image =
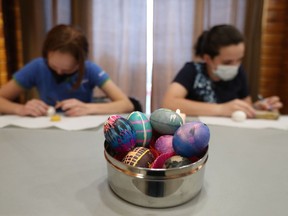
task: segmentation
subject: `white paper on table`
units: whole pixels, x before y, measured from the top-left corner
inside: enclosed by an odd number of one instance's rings
[[[246,119],[246,120],[242,122],[238,122],[234,121],[230,118],[226,117],[214,117],[200,116],[198,117],[200,121],[206,124],[214,125],[227,126],[233,127],[250,128],[258,129],[269,128],[288,130],[288,116],[282,115],[281,115],[278,120],[274,120],[254,119]]]
[[[62,118],[62,120],[58,122],[54,122],[54,126],[61,129],[68,130],[82,130],[86,129],[95,128],[99,126],[105,122],[108,118],[111,115],[90,115],[88,116],[70,117],[66,117]]]
[[[16,119],[18,119],[18,116],[14,115],[0,115],[0,128],[2,128],[10,125],[10,123],[14,121]]]
[[[61,120],[56,122],[51,121],[50,118],[45,116],[41,117],[24,117],[13,115],[4,115],[0,116],[0,128],[6,127],[9,126],[15,126],[32,129],[38,129],[43,128],[56,127],[65,130],[82,130],[86,129],[95,128],[99,126],[105,122],[108,118],[111,115],[94,115],[75,117],[71,117],[61,116]]]

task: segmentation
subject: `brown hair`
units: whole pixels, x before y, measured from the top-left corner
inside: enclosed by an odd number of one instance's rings
[[[194,47],[196,56],[197,55],[203,57],[204,54],[207,54],[213,58],[218,55],[219,55],[219,52],[220,48],[225,47],[231,45],[236,45],[240,43],[244,42],[244,38],[241,32],[235,27],[231,25],[225,24],[221,25],[217,25],[213,27],[208,31],[204,31],[199,37]]]
[[[87,57],[88,53],[88,42],[86,37],[83,32],[76,28],[68,25],[61,24],[54,27],[48,32],[42,48],[42,56],[47,59],[48,52],[53,51],[58,51],[68,53],[72,55],[75,58],[79,65],[79,74],[77,82],[73,86],[73,90],[79,87],[81,83],[85,70],[85,61]]]

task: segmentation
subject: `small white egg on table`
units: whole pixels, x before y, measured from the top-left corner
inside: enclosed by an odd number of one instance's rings
[[[238,110],[239,111],[234,111],[231,116],[232,120],[238,122],[242,122],[246,120],[247,118],[247,116],[245,112]]]
[[[55,108],[53,106],[49,106],[49,108],[47,110],[47,114],[45,115],[49,116],[53,116],[56,112]]]

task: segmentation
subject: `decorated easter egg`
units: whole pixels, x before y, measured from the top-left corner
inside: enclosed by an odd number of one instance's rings
[[[128,154],[123,158],[122,162],[129,165],[136,167],[140,167],[149,168],[153,162],[155,158],[151,151],[147,148],[143,147],[135,147],[132,151],[128,152]]]
[[[107,142],[110,145],[109,148],[114,151],[119,153],[124,152],[128,152],[134,148],[136,144],[136,133],[131,124],[128,120],[118,115],[110,115],[104,124],[104,135]]]
[[[149,120],[145,114],[141,112],[137,111],[133,112],[126,118],[130,121],[130,122],[136,133],[136,146],[139,146],[148,147],[149,144],[152,137],[152,127]]]
[[[189,122],[185,124],[178,128],[173,137],[173,147],[176,154],[184,157],[191,158],[189,157],[199,156],[203,155],[207,150],[209,141],[210,139],[210,131],[207,125],[203,123],[198,121],[193,121],[195,122]]]
[[[191,161],[187,158],[177,155],[175,155],[171,157],[166,160],[163,167],[164,168],[168,169],[169,168],[176,168],[191,164]]]
[[[150,119],[150,121],[153,129],[162,134],[170,135],[175,133],[175,132],[183,123],[182,117],[177,113],[169,109],[161,108],[156,110],[151,114]]]
[[[158,131],[153,130],[153,127],[152,129],[152,137],[150,143],[150,148],[154,148],[155,143],[157,139],[161,136],[163,135],[157,132]]]
[[[175,155],[175,154],[174,150],[173,152],[164,153],[160,155],[159,154],[153,162],[151,166],[151,168],[155,169],[159,169],[160,167],[160,169],[164,167],[164,164],[167,159]]]
[[[174,152],[173,146],[172,145],[173,135],[163,135],[159,137],[156,141],[154,145],[154,148],[161,154],[170,152]]]
[[[120,152],[116,151],[113,149],[112,149],[110,144],[105,140],[104,142],[104,146],[105,150],[108,154],[114,158],[119,161],[123,161],[122,160],[125,156],[128,153],[126,152]]]

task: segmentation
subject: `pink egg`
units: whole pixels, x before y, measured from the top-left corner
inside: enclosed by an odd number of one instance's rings
[[[174,152],[173,145],[173,135],[163,135],[161,136],[156,140],[155,145],[155,149],[161,154],[170,152]]]
[[[163,168],[165,161],[171,157],[175,155],[175,153],[173,152],[167,152],[169,153],[164,153],[157,157],[152,164],[151,167],[152,168],[154,169]]]

